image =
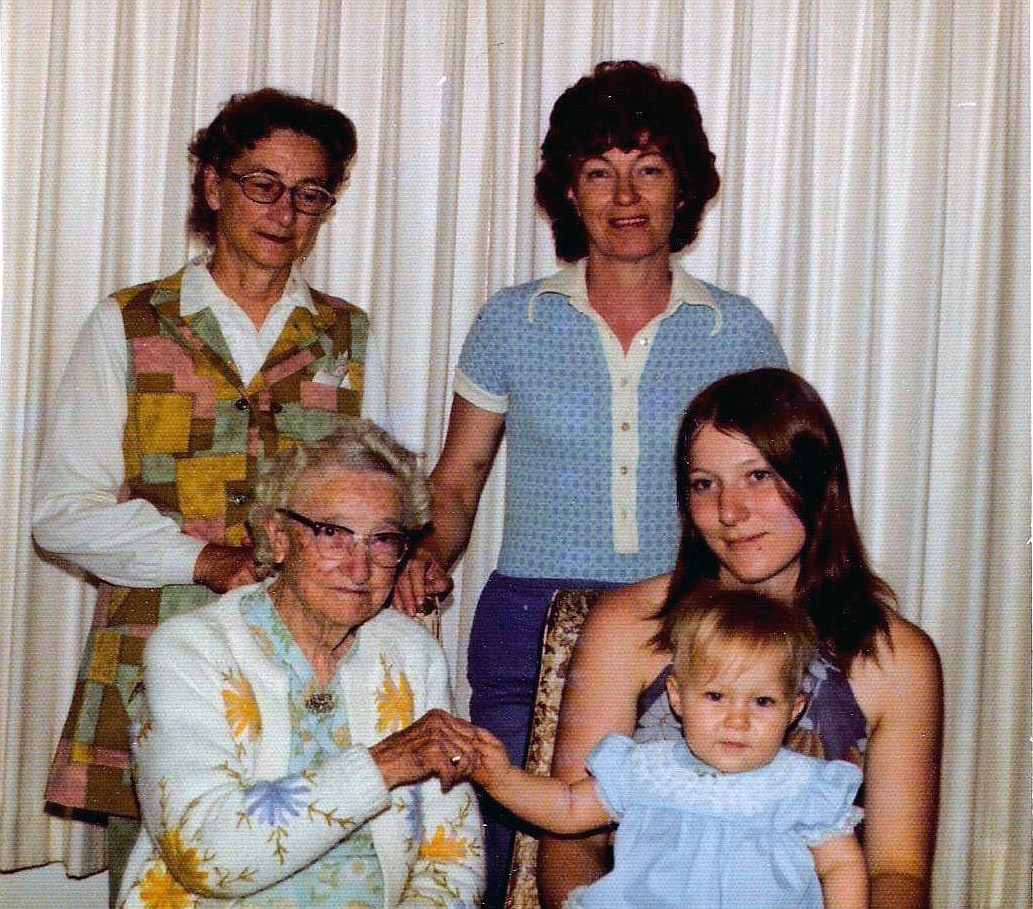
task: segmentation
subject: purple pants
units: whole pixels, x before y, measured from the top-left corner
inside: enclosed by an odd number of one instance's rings
[[[543,631],[548,606],[555,591],[560,588],[609,589],[620,585],[608,582],[561,579],[513,578],[494,572],[489,578],[478,601],[469,642],[467,677],[471,687],[470,714],[472,722],[489,730],[505,744],[511,762],[522,767],[525,760],[538,673]],[[514,832],[523,824],[483,793],[479,793],[484,828],[487,883],[482,909],[501,909],[505,899]]]

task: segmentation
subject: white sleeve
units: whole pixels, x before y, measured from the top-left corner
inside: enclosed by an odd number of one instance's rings
[[[480,818],[473,788],[468,784],[457,785],[447,793],[442,793],[438,779],[433,777],[418,785],[424,837],[397,909],[416,909],[420,907],[453,905],[474,906],[479,904],[485,880]],[[447,666],[443,653],[438,653],[432,660],[424,683],[427,696],[424,713],[436,707],[453,713]]]
[[[252,778],[259,749],[277,746],[262,739],[291,734],[275,719],[261,714],[250,683],[228,649],[209,629],[197,623],[179,623],[178,627],[161,626],[149,642],[145,654],[145,703],[132,750],[142,819],[158,852],[150,861],[166,864],[189,891],[225,899],[243,896],[263,890],[302,869],[390,805],[390,794],[368,748],[352,745],[326,760],[318,769],[267,780]]]
[[[206,544],[181,532],[177,524],[143,499],[117,500],[125,478],[122,444],[127,412],[126,388],[127,348],[120,309],[113,299],[102,302],[89,317],[75,345],[48,416],[42,455],[34,486],[33,532],[39,546],[112,583],[134,587],[159,587],[171,584],[191,584],[196,558]]]

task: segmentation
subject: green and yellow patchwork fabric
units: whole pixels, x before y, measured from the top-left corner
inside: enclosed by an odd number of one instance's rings
[[[185,318],[180,313],[181,272],[167,278],[115,293],[122,312],[128,351],[127,388],[128,415],[123,438],[126,475],[123,497],[145,499],[178,523],[184,532],[205,542],[238,545],[248,541],[247,516],[257,472],[264,459],[282,448],[329,435],[340,416],[360,413],[368,323],[365,313],[343,301],[312,291],[316,313],[296,307],[259,372],[246,387],[240,380],[216,320],[208,308]],[[115,588],[105,584],[101,589],[72,704],[53,763],[47,789],[47,803],[68,809],[135,816],[137,808],[129,774],[127,701],[139,679],[143,645],[155,626],[169,617],[198,607],[215,597],[206,587],[170,586],[159,589]]]

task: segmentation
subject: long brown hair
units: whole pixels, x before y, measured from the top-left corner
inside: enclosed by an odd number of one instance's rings
[[[701,578],[717,578],[719,563],[690,519],[688,503],[691,444],[702,427],[710,425],[720,432],[742,436],[754,445],[781,480],[786,500],[804,526],[806,532],[794,602],[806,610],[835,661],[846,673],[857,656],[873,657],[878,635],[888,636],[887,609],[896,604],[892,589],[871,570],[852,510],[846,465],[841,442],[829,412],[813,387],[789,370],[768,368],[726,376],[707,387],[689,404],[680,427],[676,456],[677,490],[682,529],[680,548],[667,599],[659,614],[664,617]]]

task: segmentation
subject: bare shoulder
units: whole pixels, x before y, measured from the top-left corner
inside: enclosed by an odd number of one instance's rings
[[[940,670],[939,656],[935,645],[927,633],[892,609],[888,614],[889,632],[889,641],[881,641],[878,655],[880,662],[885,661],[889,671],[924,674],[932,672],[939,676]]]
[[[667,573],[646,579],[608,591],[602,595],[592,611],[592,615],[606,616],[606,620],[633,624],[638,622],[651,620],[662,605],[666,596],[671,576]]]
[[[863,711],[870,720],[877,722],[880,717],[895,709],[924,705],[925,709],[939,710],[942,700],[942,671],[937,649],[931,638],[920,628],[892,609],[888,614],[889,636],[879,638],[874,659],[860,661],[851,672],[851,681]]]
[[[658,664],[666,663],[666,657],[656,654],[650,641],[660,626],[655,616],[665,598],[670,576],[665,574],[606,592],[593,607],[588,616],[577,645],[577,659],[582,664],[604,665],[627,674],[625,678],[634,679],[647,675]]]
[[[626,641],[629,634],[636,642],[641,638],[650,639],[657,629],[655,617],[665,598],[670,578],[670,574],[664,574],[605,592],[592,608],[586,621],[584,633],[595,636],[620,637]]]

